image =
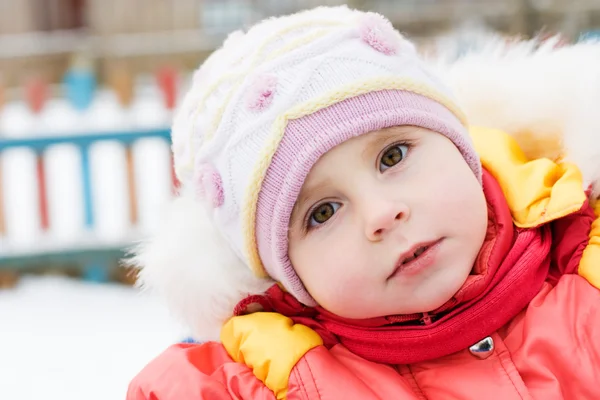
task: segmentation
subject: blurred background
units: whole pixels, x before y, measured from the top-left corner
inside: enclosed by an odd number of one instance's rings
[[[457,56],[482,36],[494,31],[508,37],[561,34],[565,42],[596,36],[600,27],[600,1],[593,0],[205,0],[0,0],[0,399],[113,399],[124,398],[128,381],[154,356],[170,344],[185,338],[187,333],[173,322],[157,300],[132,288],[135,273],[119,265],[128,247],[156,231],[162,209],[174,195],[178,184],[172,170],[169,129],[173,111],[181,100],[194,70],[229,33],[265,17],[317,6],[343,4],[385,14],[395,26],[430,52],[443,48],[446,54]]]

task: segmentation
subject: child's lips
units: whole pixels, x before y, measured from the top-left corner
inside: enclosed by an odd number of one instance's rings
[[[400,274],[414,274],[418,273],[432,264],[439,248],[442,239],[437,239],[439,240],[419,243],[411,247],[411,248],[400,255],[393,271],[387,279],[390,279]]]

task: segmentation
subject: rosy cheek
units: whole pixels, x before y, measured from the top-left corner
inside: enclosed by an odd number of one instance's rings
[[[323,280],[320,287],[321,291],[320,296],[316,296],[317,300],[321,300],[321,305],[327,309],[339,315],[346,316],[351,315],[365,306],[364,300],[372,295],[368,294],[372,290],[379,290],[379,288],[371,285],[366,281],[362,275],[351,275],[349,272],[341,271],[330,277],[329,281]]]

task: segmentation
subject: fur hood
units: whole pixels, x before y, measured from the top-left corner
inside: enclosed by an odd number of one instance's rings
[[[593,41],[561,46],[561,37],[554,37],[544,41],[535,40],[518,42],[511,42],[499,37],[491,37],[484,41],[479,40],[473,49],[463,56],[450,60],[443,54],[431,61],[437,72],[452,89],[470,124],[500,129],[512,135],[530,159],[547,157],[556,161],[560,159],[575,163],[582,172],[586,188],[593,185],[593,195],[597,196],[600,192],[600,42]]]
[[[454,91],[471,124],[499,128],[513,135],[531,158],[545,157],[566,159],[578,165],[582,172],[586,186],[593,185],[595,197],[600,193],[600,57],[600,42],[583,43],[559,48],[556,40],[509,43],[498,37],[488,37],[469,52],[457,58],[440,52],[428,62]],[[142,288],[158,292],[166,301],[172,313],[188,327],[196,340],[218,340],[221,326],[230,317],[236,304],[248,295],[262,293],[275,282],[265,279],[256,278],[232,251],[211,222],[210,217],[201,203],[183,188],[181,193],[171,204],[159,233],[151,240],[135,249],[128,264],[140,269],[138,283]]]

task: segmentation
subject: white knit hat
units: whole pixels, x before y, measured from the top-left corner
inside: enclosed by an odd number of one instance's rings
[[[416,125],[439,132],[453,141],[477,177],[481,178],[481,166],[467,134],[465,118],[446,89],[424,66],[411,43],[406,40],[380,15],[337,7],[314,9],[293,15],[266,20],[253,27],[246,33],[234,32],[197,72],[173,127],[173,149],[176,173],[183,186],[191,188],[210,205],[214,223],[236,253],[257,276],[271,276],[301,301],[310,305],[315,304],[297,276],[287,257],[287,230],[291,210],[306,176],[319,157],[344,140],[375,130],[398,125]]]

